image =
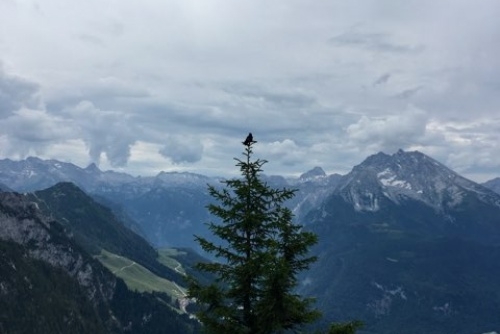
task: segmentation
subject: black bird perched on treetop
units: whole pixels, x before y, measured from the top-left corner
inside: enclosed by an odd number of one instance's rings
[[[250,132],[243,143],[244,145],[249,146],[253,143],[254,143],[253,138],[252,132],[251,134]]]

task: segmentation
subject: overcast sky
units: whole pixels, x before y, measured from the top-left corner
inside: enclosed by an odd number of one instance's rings
[[[398,149],[422,151],[477,182],[500,176],[500,0],[313,0],[77,0],[0,0],[0,158],[20,159],[30,156],[58,159],[83,166],[95,161],[103,169],[121,170],[136,175],[153,175],[161,171],[189,171],[212,175],[226,175],[235,171],[233,157],[239,157],[243,149],[241,142],[250,130],[258,142],[255,146],[256,156],[270,161],[264,170],[268,174],[297,175],[319,165],[329,173],[346,173],[369,155],[382,151],[392,155]]]

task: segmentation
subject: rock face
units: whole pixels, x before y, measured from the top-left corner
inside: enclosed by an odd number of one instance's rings
[[[114,276],[96,263],[92,258],[66,236],[62,226],[40,213],[37,203],[27,200],[25,196],[14,193],[0,193],[0,240],[3,258],[11,263],[10,271],[2,271],[0,286],[4,287],[3,298],[11,301],[10,310],[17,305],[22,305],[19,314],[6,314],[4,319],[0,320],[1,326],[7,333],[19,329],[15,321],[19,317],[41,329],[49,331],[58,324],[79,333],[79,328],[105,333],[109,330],[117,330],[121,325],[111,317],[102,312],[113,299],[117,282]],[[72,300],[80,300],[80,304],[74,304]],[[22,276],[22,279],[12,279],[17,276]],[[39,272],[32,268],[38,268]],[[27,287],[21,283],[27,283]]]
[[[44,216],[39,212],[37,202],[28,202],[24,196],[13,193],[0,193],[1,210],[0,215],[0,239],[17,243],[27,249],[29,256],[35,259],[40,260],[64,271],[70,276],[76,279],[85,290],[90,301],[97,303],[107,303],[112,299],[116,282],[115,278],[104,271],[94,271],[91,258],[65,236],[61,227],[58,223]]]

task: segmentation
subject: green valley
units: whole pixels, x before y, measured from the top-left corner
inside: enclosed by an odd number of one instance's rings
[[[170,281],[155,274],[141,265],[125,257],[111,253],[105,250],[102,250],[100,255],[96,256],[96,258],[115,275],[120,278],[123,279],[129,289],[133,291],[144,292],[164,292],[174,299],[185,297],[185,290],[175,282]],[[173,258],[168,260],[166,256],[162,256],[165,262],[169,261],[173,263],[177,262]],[[176,263],[181,267],[180,263]]]

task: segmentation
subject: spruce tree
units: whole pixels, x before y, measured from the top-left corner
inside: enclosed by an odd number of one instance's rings
[[[310,247],[318,241],[316,235],[302,231],[301,226],[292,222],[293,215],[289,209],[284,206],[285,202],[294,196],[295,191],[286,188],[274,189],[261,179],[262,167],[267,161],[259,159],[252,160],[253,148],[255,141],[245,141],[244,159],[235,159],[241,174],[240,178],[224,181],[225,186],[221,189],[209,185],[209,192],[217,204],[208,205],[209,212],[220,219],[219,223],[211,222],[207,225],[217,241],[213,242],[199,236],[195,236],[202,249],[217,258],[216,262],[200,263],[196,266],[199,270],[213,274],[216,278],[212,284],[203,286],[191,278],[189,295],[197,300],[200,310],[197,315],[207,333],[248,333],[253,334],[278,333],[299,328],[302,325],[312,322],[319,316],[319,312],[311,308],[311,300],[300,297],[295,291],[298,273],[308,268],[316,258],[307,254]]]

